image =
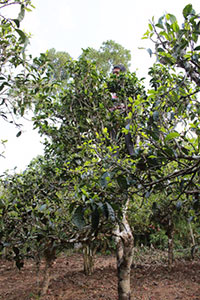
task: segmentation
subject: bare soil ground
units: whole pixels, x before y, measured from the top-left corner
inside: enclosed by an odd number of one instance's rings
[[[39,277],[36,274],[36,265],[31,261],[27,261],[24,267],[19,271],[14,267],[12,262],[0,259],[0,300],[33,300],[37,299],[48,300],[117,300],[117,288],[116,261],[114,256],[103,256],[97,255],[95,259],[95,272],[90,276],[85,276],[83,272],[83,264],[82,255],[77,253],[69,256],[65,255],[60,256],[55,262],[51,270],[51,280],[46,297],[38,297],[38,287],[37,280],[41,280],[42,273]],[[149,256],[145,255],[142,257],[135,257],[132,269],[131,276],[132,299],[151,300],[173,300],[177,299],[184,300],[200,300],[200,261],[196,260],[176,260],[172,268],[169,270],[165,258],[161,257],[154,259]]]

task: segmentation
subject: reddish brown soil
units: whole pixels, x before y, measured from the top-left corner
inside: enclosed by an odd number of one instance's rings
[[[37,278],[35,265],[30,261],[26,262],[24,268],[19,271],[15,268],[11,262],[0,260],[0,300],[31,300],[35,299],[50,300],[117,300],[117,291],[116,262],[114,256],[97,256],[95,260],[95,270],[92,276],[85,276],[82,270],[83,266],[82,256],[79,254],[73,254],[70,256],[64,256],[57,258],[52,268],[51,273],[52,278],[46,297],[38,297],[38,290],[37,279],[42,280],[41,277]],[[166,262],[135,258],[135,262],[132,270],[131,277],[132,299],[153,300],[173,300],[177,299],[184,300],[200,300],[200,261],[177,260],[171,270],[168,269]]]

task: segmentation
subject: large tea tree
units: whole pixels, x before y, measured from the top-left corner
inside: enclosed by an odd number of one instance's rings
[[[74,201],[70,204],[74,215],[73,219],[80,230],[87,227],[91,236],[98,235],[98,231],[109,232],[113,231],[112,235],[116,238],[118,247],[119,294],[129,294],[130,269],[132,258],[133,238],[126,217],[127,204],[129,200],[128,191],[128,184],[133,182],[134,176],[128,174],[128,182],[123,169],[130,162],[131,166],[135,162],[130,157],[125,145],[124,137],[126,133],[125,124],[130,122],[132,114],[131,109],[132,103],[141,97],[146,98],[143,87],[134,73],[117,77],[106,78],[96,69],[95,65],[82,58],[77,61],[70,61],[66,69],[69,77],[67,84],[63,87],[56,86],[55,92],[41,99],[39,94],[35,111],[35,126],[39,128],[41,133],[47,136],[45,147],[46,158],[54,158],[60,168],[64,169],[71,176],[65,183],[66,188],[73,186],[74,192]],[[112,102],[111,95],[112,90],[118,90],[120,101],[123,101],[123,112],[117,108],[117,104]],[[116,138],[110,138],[114,127],[116,131]]]
[[[167,198],[175,191],[174,203],[185,200],[185,194],[191,200],[194,195],[197,202],[199,193],[199,170],[200,166],[199,147],[199,102],[198,98],[199,88],[198,73],[199,69],[199,47],[197,43],[199,34],[199,18],[190,4],[183,9],[184,23],[183,27],[179,27],[175,16],[168,14],[150,25],[145,37],[150,38],[155,42],[155,53],[159,60],[149,71],[151,88],[145,92],[141,82],[134,73],[122,74],[118,77],[112,76],[108,78],[98,72],[95,65],[86,60],[84,56],[77,61],[71,61],[66,65],[67,81],[64,85],[57,85],[46,87],[38,92],[35,98],[35,127],[39,128],[41,134],[46,136],[45,148],[46,158],[54,159],[58,167],[65,171],[69,176],[65,183],[66,189],[73,186],[74,196],[71,207],[76,225],[81,229],[85,228],[86,236],[97,235],[99,231],[111,231],[117,242],[118,282],[119,299],[130,299],[130,269],[132,258],[133,241],[131,229],[127,220],[127,213],[130,201],[134,201],[134,196],[147,198],[152,194],[159,195],[160,191],[165,190]],[[117,93],[118,99],[114,104],[111,99],[111,92]],[[127,138],[132,146],[131,154],[127,147]],[[53,74],[47,70],[46,74]],[[90,229],[87,233],[88,224]]]

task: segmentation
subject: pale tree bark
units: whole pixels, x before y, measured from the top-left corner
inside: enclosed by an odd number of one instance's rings
[[[167,232],[168,238],[168,263],[169,267],[171,267],[173,263],[174,259],[173,250],[174,234],[174,228],[173,223],[171,219],[169,219],[169,223]]]
[[[192,243],[191,248],[191,258],[194,259],[195,258],[196,250],[196,244],[194,235],[192,227],[190,221],[189,223],[189,227],[191,238],[191,243],[192,241],[191,245]]]
[[[189,223],[189,228],[192,242],[192,246],[193,246],[197,243],[195,243],[195,239],[192,227],[190,221]]]
[[[118,286],[118,300],[130,300],[131,298],[130,278],[131,272],[131,268],[133,256],[133,247],[134,245],[132,232],[130,227],[126,218],[126,213],[124,212],[123,218],[121,223],[116,228],[114,233],[116,237],[117,247],[116,255],[117,259],[117,264]]]

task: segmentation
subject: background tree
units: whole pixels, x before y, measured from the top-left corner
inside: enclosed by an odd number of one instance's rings
[[[67,74],[65,66],[71,58],[71,57],[67,52],[61,51],[57,51],[53,48],[47,51],[47,60],[48,58],[52,66],[53,71],[53,75],[54,79],[61,80],[63,81],[67,79]]]
[[[167,74],[172,74],[173,67],[177,75],[181,68],[183,74],[179,73],[179,79],[174,87],[165,85],[156,80],[158,85],[156,89],[161,91],[154,93],[159,95],[157,110],[152,113],[156,115],[160,113],[159,108],[167,112],[166,107],[168,100],[172,105],[172,110],[168,109],[168,116],[176,119],[171,122],[171,129],[163,135],[164,141],[162,148],[162,152],[168,152],[168,160],[174,161],[178,167],[177,172],[171,172],[169,167],[168,174],[179,186],[179,195],[186,194],[195,198],[195,193],[199,195],[199,128],[199,98],[199,53],[200,49],[198,44],[199,32],[199,17],[196,13],[191,4],[189,4],[183,10],[184,24],[179,27],[176,17],[170,14],[163,15],[156,23],[153,19],[149,25],[149,29],[146,33],[144,38],[152,38],[155,44],[155,53],[159,61],[171,71]],[[171,155],[168,151],[166,145],[170,144],[171,150]],[[180,131],[172,125],[179,124]],[[154,51],[148,49],[149,53],[153,53]],[[166,98],[166,91],[170,94]],[[175,190],[178,185],[174,186]]]
[[[108,41],[102,43],[102,44],[98,50],[91,48],[86,49],[81,56],[85,56],[85,58],[90,60],[95,63],[98,69],[103,71],[106,75],[107,74],[111,71],[112,67],[116,64],[123,64],[126,68],[128,71],[130,66],[131,56],[130,50],[125,49],[123,46],[116,42],[112,40],[108,40]]]
[[[39,269],[41,260],[45,259],[45,271],[41,290],[41,294],[45,294],[50,280],[50,269],[54,261],[59,253],[70,247],[70,239],[76,232],[70,222],[71,215],[68,213],[70,202],[67,200],[70,194],[70,190],[63,189],[63,182],[54,162],[51,160],[46,161],[43,157],[38,157],[32,161],[24,172],[17,174],[4,176],[1,181],[2,189],[0,195],[0,213],[1,217],[0,230],[0,250],[6,250],[6,258],[12,259],[16,262],[16,266],[20,269],[23,265],[25,259],[33,259]]]

